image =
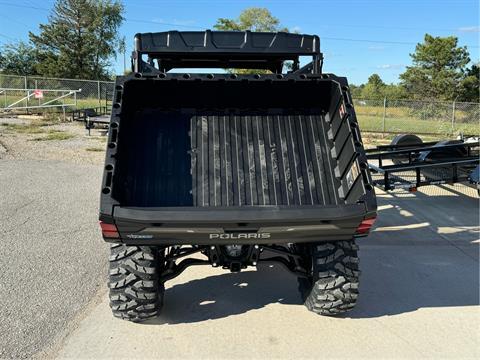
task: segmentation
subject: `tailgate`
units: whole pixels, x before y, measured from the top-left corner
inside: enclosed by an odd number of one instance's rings
[[[253,243],[287,243],[328,240],[350,239],[365,216],[365,208],[364,204],[338,206],[324,206],[280,207],[276,206],[258,207],[192,208],[174,208],[152,209],[128,208],[116,207],[114,211],[115,222],[122,239],[131,243],[158,244],[217,244],[240,243],[244,244]]]

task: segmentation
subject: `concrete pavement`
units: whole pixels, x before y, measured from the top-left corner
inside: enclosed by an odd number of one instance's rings
[[[322,358],[480,358],[480,327],[478,256],[479,242],[478,200],[473,190],[460,187],[427,188],[415,194],[379,194],[379,220],[371,236],[359,241],[362,276],[358,307],[345,318],[320,317],[309,312],[301,305],[294,276],[279,267],[263,265],[258,269],[235,274],[207,267],[190,268],[178,278],[167,283],[164,312],[157,320],[142,324],[133,324],[113,318],[108,307],[106,287],[107,245],[102,242],[96,223],[101,167],[52,161],[2,159],[0,163],[0,234],[2,245],[0,256],[0,319],[0,358],[122,358]]]
[[[63,338],[74,322],[99,291],[103,291],[106,281],[108,251],[97,226],[98,201],[102,166],[80,165],[65,162],[29,160],[20,161],[2,159],[0,163],[0,305],[0,358],[27,358]]]
[[[168,283],[163,313],[157,320],[142,324],[134,324],[112,318],[106,296],[79,325],[78,329],[70,335],[57,354],[59,358],[178,358],[205,359],[246,358],[379,358],[480,358],[480,324],[478,257],[478,199],[459,193],[458,187],[425,189],[415,194],[394,195],[379,193],[379,221],[371,237],[359,241],[362,273],[359,306],[344,318],[321,317],[308,312],[300,303],[295,278],[285,271],[274,266],[261,266],[258,270],[233,274],[206,267],[191,268],[175,280]]]

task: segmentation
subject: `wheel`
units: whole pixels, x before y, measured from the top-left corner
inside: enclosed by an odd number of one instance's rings
[[[463,140],[444,140],[437,143],[432,147],[439,147],[439,150],[433,150],[425,151],[420,153],[419,160],[426,162],[431,161],[435,161],[442,160],[446,161],[453,160],[460,158],[466,157],[468,153],[467,147],[463,147],[461,146],[453,148],[443,148],[444,146],[449,145],[458,145],[463,144]]]
[[[398,146],[396,145],[403,146],[399,149],[407,149],[410,145],[410,147],[414,147],[423,143],[422,139],[416,135],[412,134],[400,134],[395,136],[391,142],[391,146]],[[405,155],[398,155],[396,156],[392,156],[392,162],[396,165],[398,165],[408,161],[408,157],[405,157]]]
[[[349,311],[355,307],[358,295],[359,277],[357,246],[353,239],[349,241],[341,241],[312,244],[308,249],[309,255],[304,254],[306,266],[310,266],[311,274],[310,278],[298,278],[299,288],[301,295],[305,305],[309,310],[321,315],[334,316]]]
[[[416,135],[412,134],[400,134],[395,136],[391,142],[391,145],[410,146],[421,145],[423,142],[421,138]]]
[[[163,253],[154,247],[138,246],[129,246],[122,244],[112,244],[111,249],[109,274],[110,304],[113,315],[119,318],[135,322],[140,322],[157,316],[163,304],[164,285],[159,283],[158,279],[163,257]]]

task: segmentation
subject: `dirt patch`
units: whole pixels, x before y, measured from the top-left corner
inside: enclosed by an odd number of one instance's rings
[[[52,119],[43,120],[37,119],[30,120],[13,118],[4,118],[0,120],[0,159],[5,158],[47,160],[56,160],[76,163],[89,164],[103,164],[104,160],[104,153],[106,146],[106,137],[101,135],[99,130],[93,129],[89,137],[82,123],[61,123]]]
[[[372,148],[381,145],[386,145],[391,144],[392,139],[398,134],[392,134],[386,133],[386,134],[366,132],[362,132],[362,139],[365,149]],[[445,138],[440,136],[428,136],[420,135],[421,139],[425,142],[441,140]]]

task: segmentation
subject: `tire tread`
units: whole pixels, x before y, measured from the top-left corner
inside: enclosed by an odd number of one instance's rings
[[[312,274],[311,280],[303,278],[299,278],[299,289],[305,305],[309,310],[321,315],[333,316],[341,314],[351,310],[355,307],[358,296],[359,278],[360,274],[359,265],[359,261],[357,253],[358,247],[353,239],[350,241],[340,241],[318,244],[311,247]]]
[[[163,303],[164,286],[158,281],[159,255],[158,251],[155,247],[135,246],[129,246],[122,244],[113,244],[111,247],[109,274],[109,281],[108,285],[110,290],[109,296],[111,309],[115,317],[134,322],[140,322],[157,316]]]

